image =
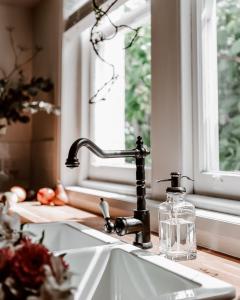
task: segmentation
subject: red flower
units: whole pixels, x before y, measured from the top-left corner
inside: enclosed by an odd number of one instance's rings
[[[1,249],[0,250],[0,282],[2,282],[8,277],[10,269],[10,263],[12,258],[14,254],[12,250],[9,248],[3,248]]]
[[[51,254],[47,251],[49,250],[42,245],[33,243],[28,239],[24,239],[20,248],[16,250],[15,254],[12,260],[12,269],[11,267],[12,276],[16,281],[17,283],[22,284],[25,288],[38,289],[43,283],[45,279],[45,274],[44,265],[49,265],[51,268],[51,261],[50,263]]]

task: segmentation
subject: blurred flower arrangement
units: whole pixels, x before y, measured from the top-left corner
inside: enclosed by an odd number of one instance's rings
[[[44,237],[44,232],[39,242],[32,242],[30,236],[33,235],[29,232],[24,232],[21,228],[19,218],[15,215],[11,216],[7,214],[8,210],[8,204],[1,203],[0,212],[0,300],[53,300],[57,299],[61,300],[72,300],[73,296],[71,284],[71,274],[68,269],[68,265],[64,261],[63,255],[55,256],[42,244]]]
[[[29,50],[28,48],[16,45],[14,39],[14,28],[10,26],[6,28],[9,34],[11,49],[14,56],[14,61],[12,69],[8,74],[3,68],[0,68],[2,75],[0,78],[0,129],[6,127],[6,126],[16,122],[26,123],[30,121],[30,115],[42,111],[51,114],[60,115],[60,108],[46,101],[37,99],[40,93],[50,93],[53,89],[53,84],[49,78],[34,77],[29,80],[24,73],[24,68],[38,55],[42,48],[37,46],[32,51],[32,55],[22,62],[21,57],[23,53]]]

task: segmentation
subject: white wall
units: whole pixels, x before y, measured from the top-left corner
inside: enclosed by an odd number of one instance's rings
[[[0,136],[0,159],[3,158],[6,167],[11,175],[10,180],[4,185],[5,189],[9,185],[18,183],[28,187],[30,174],[30,162],[31,140],[32,131],[30,122],[29,124],[15,124],[8,127],[8,131],[6,136]],[[16,44],[25,46],[31,48],[32,46],[32,18],[30,9],[13,6],[4,5],[0,5],[0,37],[1,41],[0,46],[0,67],[8,72],[12,69],[14,60],[13,54],[11,51],[8,32],[6,30],[6,26],[11,26],[15,27],[14,37]],[[31,63],[26,69],[26,74],[31,77]],[[31,55],[30,51],[22,56],[22,57]],[[0,181],[0,191],[2,189]]]

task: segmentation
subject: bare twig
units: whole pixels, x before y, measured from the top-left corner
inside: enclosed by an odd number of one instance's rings
[[[17,67],[18,65],[18,57],[16,49],[14,40],[13,36],[13,32],[14,28],[12,27],[8,27],[8,29],[7,29],[9,32],[10,43],[14,56],[14,67]]]
[[[9,80],[13,74],[17,71],[19,71],[26,65],[31,62],[34,58],[35,57],[36,57],[41,50],[40,48],[36,48],[33,54],[22,63],[18,65],[15,65],[11,72],[8,74],[6,79]]]
[[[31,56],[21,63],[19,63],[19,58],[22,53],[23,52],[28,50],[27,48],[22,46],[18,46],[18,47],[20,51],[19,55],[17,52],[17,48],[14,41],[13,30],[14,32],[14,27],[10,26],[9,26],[5,28],[9,33],[10,42],[11,48],[13,52],[14,56],[14,64],[12,70],[11,70],[8,75],[1,67],[0,70],[4,77],[4,79],[8,81],[17,71],[21,71],[24,66],[31,62],[34,58],[42,49],[42,48],[37,46],[33,52],[33,53]]]
[[[128,25],[120,24],[122,25],[116,25],[109,16],[108,14],[111,9],[119,0],[115,0],[105,9],[98,5],[96,0],[92,0],[92,4],[95,15],[96,20],[90,31],[90,42],[92,46],[93,50],[96,55],[104,64],[108,65],[111,69],[112,74],[110,78],[103,84],[89,100],[89,103],[95,103],[99,93],[107,89],[108,93],[111,89],[112,85],[114,84],[118,77],[116,74],[114,65],[106,60],[100,53],[98,48],[101,43],[111,40],[118,34],[119,30],[125,28],[129,30],[134,32],[134,34],[128,45],[124,49],[130,48],[134,43],[137,38],[139,33],[140,27],[135,29]],[[110,37],[105,37],[103,32],[97,30],[100,22],[103,18],[107,19],[113,28],[114,32]],[[104,98],[99,100],[105,100]]]
[[[99,101],[103,101],[106,100],[105,97],[100,98],[102,99],[96,100],[96,99],[100,92],[101,92],[107,88],[108,86],[107,92],[110,92],[111,88],[111,87],[115,82],[118,78],[118,75],[114,75],[114,77],[112,77],[102,85],[103,86],[99,88],[93,96],[89,99],[89,103],[91,104],[96,103]]]

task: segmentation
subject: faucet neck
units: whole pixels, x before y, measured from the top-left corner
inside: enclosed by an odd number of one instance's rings
[[[136,158],[136,186],[137,204],[137,210],[146,210],[146,202],[145,198],[146,194],[145,179],[145,161],[144,157],[140,158]]]
[[[141,137],[137,138],[136,146],[136,150],[138,150],[140,154],[136,159],[136,185],[137,205],[137,210],[146,210],[146,202],[145,198],[146,194],[145,179],[145,156],[149,153],[143,146],[143,141]]]
[[[90,140],[86,138],[81,138],[75,141],[72,145],[69,151],[68,157],[66,161],[66,166],[71,168],[78,167],[80,163],[79,162],[77,156],[79,151],[81,147],[85,146],[86,147],[92,152],[96,155],[101,158],[117,158],[130,157],[139,158],[144,157],[150,153],[150,152],[146,150],[143,146],[142,138],[138,136],[137,143],[136,141],[137,146],[135,149],[129,150],[113,150],[107,151],[103,150]]]

